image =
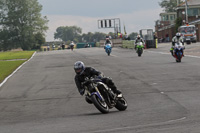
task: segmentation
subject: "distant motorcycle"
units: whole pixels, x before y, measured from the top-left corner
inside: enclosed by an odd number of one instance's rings
[[[108,56],[110,56],[110,54],[112,50],[111,44],[106,44],[105,46],[105,50]]]
[[[144,46],[142,42],[138,42],[140,43],[137,43],[136,48],[136,52],[140,58],[140,56],[141,56],[143,52]]]
[[[183,56],[183,51],[185,48],[181,42],[177,43],[175,43],[174,50],[174,57],[176,60],[176,62],[181,62],[181,60]]]
[[[117,96],[107,85],[103,83],[101,79],[97,77],[93,77],[89,78],[86,78],[85,82],[82,85],[84,86],[86,94],[85,96],[86,100],[89,104],[91,104],[93,103],[96,108],[101,112],[104,113],[108,113],[110,109],[114,107],[118,109],[119,111],[123,111],[127,109],[127,102],[123,96],[122,94],[121,94]]]
[[[74,46],[75,45],[70,45],[71,52],[72,50],[73,52]]]

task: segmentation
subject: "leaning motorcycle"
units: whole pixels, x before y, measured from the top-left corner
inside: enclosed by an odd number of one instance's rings
[[[175,43],[174,50],[174,57],[176,60],[176,62],[181,62],[181,60],[183,56],[183,51],[185,48],[181,42],[177,42],[179,43]]]
[[[105,50],[108,56],[109,56],[112,50],[111,44],[106,44],[105,46]]]
[[[101,79],[97,77],[90,77],[92,78],[87,78],[86,77],[85,82],[82,83],[85,89],[85,96],[86,101],[90,104],[94,104],[94,105],[100,112],[104,113],[108,113],[110,109],[114,107],[118,109],[119,111],[123,111],[127,109],[127,102],[123,96],[122,94],[118,95],[115,94],[107,85],[103,83]]]

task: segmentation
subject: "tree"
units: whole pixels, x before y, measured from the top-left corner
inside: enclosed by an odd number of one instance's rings
[[[159,2],[159,4],[163,9],[164,7],[164,11],[167,12],[176,12],[177,2],[177,0],[162,0],[162,2]]]
[[[102,40],[100,39],[105,39],[106,35],[105,33],[96,32],[94,33],[88,32],[87,34],[83,33],[85,34],[82,34],[82,41],[91,42],[96,42]]]
[[[131,40],[135,40],[138,34],[139,33],[133,32],[130,34],[129,35],[129,36]]]
[[[63,41],[67,42],[68,40],[72,40],[71,41],[75,39],[76,38],[80,38],[81,32],[82,34],[82,29],[80,27],[74,26],[61,26],[56,29],[56,33],[54,33],[54,39],[61,39]]]
[[[0,34],[4,34],[4,36],[0,38],[1,40],[1,45],[3,45],[3,49],[5,50],[13,48],[21,47],[24,50],[32,49],[36,40],[35,36],[39,33],[43,36],[44,36],[44,32],[48,29],[47,25],[48,21],[46,17],[41,17],[41,13],[42,7],[38,2],[37,0],[0,0],[0,23],[1,27]]]
[[[45,39],[43,35],[39,32],[34,36],[35,38],[35,42],[32,48],[33,49],[40,49],[43,43],[44,44],[45,43]]]
[[[178,30],[179,26],[183,25],[182,24],[182,20],[183,21],[181,17],[180,17],[178,18],[177,18],[175,22],[176,22],[175,27],[176,33]]]

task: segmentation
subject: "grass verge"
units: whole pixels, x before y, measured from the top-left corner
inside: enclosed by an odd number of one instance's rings
[[[20,59],[29,59],[35,51],[14,51],[12,52],[0,52],[0,60],[5,60]]]
[[[30,58],[31,58],[31,57],[35,51],[11,51],[9,52],[0,52],[0,83],[15,70],[22,64]],[[22,60],[16,60],[18,59],[24,59]]]
[[[17,68],[23,63],[26,61],[22,61],[20,60],[18,61],[0,61],[0,83],[8,76]]]

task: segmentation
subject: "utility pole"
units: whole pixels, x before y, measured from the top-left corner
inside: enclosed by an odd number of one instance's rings
[[[188,24],[188,7],[187,0],[185,0],[185,13],[186,17],[185,15],[186,19],[186,24]]]

